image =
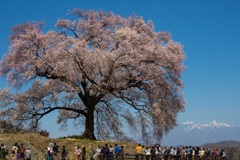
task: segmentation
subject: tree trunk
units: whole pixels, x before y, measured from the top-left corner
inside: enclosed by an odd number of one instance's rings
[[[94,107],[90,106],[88,106],[87,109],[87,113],[85,117],[86,119],[85,126],[85,130],[83,134],[80,136],[85,139],[96,140],[96,138],[94,134]]]

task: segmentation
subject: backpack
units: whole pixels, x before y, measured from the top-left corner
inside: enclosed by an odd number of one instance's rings
[[[107,146],[105,149],[105,154],[108,154],[109,152],[109,148]]]
[[[190,149],[190,155],[193,155],[193,151],[194,150]]]
[[[156,155],[156,153],[155,149],[151,149],[151,151],[150,149],[151,155]]]
[[[76,150],[76,155],[81,155],[81,153],[79,149]]]

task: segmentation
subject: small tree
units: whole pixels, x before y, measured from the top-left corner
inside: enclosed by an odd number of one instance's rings
[[[236,156],[238,155],[236,155],[238,150],[236,147],[227,147],[226,150],[226,154],[228,159],[231,160],[237,159],[237,157]]]
[[[49,132],[46,131],[46,130],[43,130],[39,131],[39,134],[45,137],[49,137]]]
[[[92,139],[96,139],[95,134],[102,138],[113,137],[125,137],[123,128],[127,126],[136,133],[141,132],[145,139],[151,130],[158,139],[175,126],[177,113],[184,110],[184,102],[181,91],[183,85],[180,78],[184,68],[183,61],[185,57],[181,45],[171,40],[170,34],[166,32],[155,32],[152,22],[145,23],[142,18],[134,15],[127,18],[117,16],[110,12],[94,11],[84,11],[76,9],[71,12],[79,18],[75,20],[59,19],[56,24],[58,31],[42,32],[43,23],[26,23],[15,26],[10,37],[10,46],[9,53],[4,56],[1,62],[1,68],[0,72],[2,76],[7,75],[9,83],[20,89],[24,84],[28,84],[28,88],[23,91],[12,94],[6,89],[1,90],[1,105],[5,110],[1,109],[1,115],[18,123],[28,122],[37,128],[40,119],[52,111],[59,110],[58,123],[65,126],[68,119],[75,119],[77,123],[85,125],[85,130],[81,137]]]

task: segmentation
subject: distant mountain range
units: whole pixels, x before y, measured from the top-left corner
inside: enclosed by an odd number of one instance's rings
[[[186,145],[199,146],[208,143],[214,143],[222,141],[240,141],[240,127],[235,127],[225,123],[219,123],[215,121],[213,121],[209,124],[203,124],[191,122],[186,122],[174,128],[168,135],[164,136],[161,143],[162,145],[171,146]]]

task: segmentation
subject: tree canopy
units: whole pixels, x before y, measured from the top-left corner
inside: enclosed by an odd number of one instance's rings
[[[134,15],[127,18],[109,12],[75,9],[71,12],[77,20],[59,19],[56,24],[57,29],[43,32],[43,22],[21,24],[14,27],[10,36],[10,44],[9,51],[1,61],[0,76],[7,76],[8,82],[17,89],[16,93],[11,93],[9,89],[2,89],[0,93],[0,112],[1,117],[19,124],[30,124],[30,128],[38,128],[40,119],[57,109],[59,113],[57,122],[66,127],[68,119],[74,119],[77,125],[82,125],[86,128],[82,134],[83,138],[96,139],[96,135],[100,138],[122,138],[126,136],[123,128],[127,127],[136,134],[141,134],[146,141],[151,132],[156,138],[160,138],[176,125],[178,112],[184,111],[184,102],[182,90],[183,84],[181,80],[181,74],[185,67],[183,63],[185,56],[181,44],[174,42],[169,32],[156,32],[151,21],[145,22],[142,17]]]

